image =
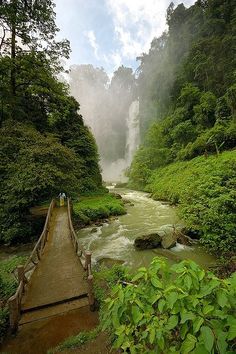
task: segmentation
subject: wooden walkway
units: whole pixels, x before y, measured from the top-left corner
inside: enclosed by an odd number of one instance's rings
[[[54,207],[52,211],[48,228],[47,238],[43,250],[40,255],[38,263],[31,276],[29,282],[25,284],[20,301],[20,309],[18,309],[20,319],[19,325],[35,321],[62,313],[91,304],[89,297],[88,269],[84,268],[77,254],[78,246],[77,241],[73,242],[73,238],[71,238],[71,226],[68,212],[69,208],[65,207]]]

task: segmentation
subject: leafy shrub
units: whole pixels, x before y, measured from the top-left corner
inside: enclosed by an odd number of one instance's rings
[[[6,307],[4,308],[0,308],[0,342],[1,342],[3,338],[7,331],[9,324],[9,312],[7,308]]]
[[[222,153],[219,156],[199,157],[187,162],[178,162],[153,172],[148,184],[146,190],[151,192],[155,199],[163,199],[168,200],[173,203],[179,203],[179,213],[185,222],[187,227],[193,230],[197,230],[201,236],[201,242],[207,246],[210,250],[225,252],[236,250],[235,238],[236,218],[235,200],[236,198],[235,190],[236,180],[236,151]]]
[[[95,297],[99,306],[101,305],[106,296],[108,296],[112,287],[120,281],[127,281],[131,279],[131,278],[126,267],[123,266],[118,264],[115,264],[112,268],[102,267],[99,271],[94,273],[94,277],[95,283],[94,281]]]
[[[124,352],[137,353],[168,353],[183,354],[232,353],[236,335],[236,320],[234,316],[236,308],[236,274],[227,280],[220,280],[211,273],[205,271],[192,261],[183,261],[170,267],[163,259],[155,258],[148,269],[140,268],[138,272],[133,278],[133,285],[123,286],[118,284],[113,288],[111,297],[106,300],[106,307],[103,313],[103,329],[109,330],[113,335],[115,348],[122,348]]]
[[[106,218],[112,215],[120,215],[125,214],[125,209],[122,200],[119,200],[110,194],[101,194],[103,195],[98,195],[85,197],[81,197],[79,201],[75,202],[73,205],[73,209],[75,218],[79,223],[83,224],[87,224],[91,221],[94,221],[99,219]]]
[[[26,257],[21,257],[15,256],[11,258],[12,259],[1,261],[0,264],[0,299],[3,305],[5,304],[8,298],[14,294],[17,288],[18,284],[15,278],[12,273],[16,268],[18,265],[22,265],[26,262]],[[7,330],[9,325],[9,315],[8,308],[3,306],[0,310],[0,341],[1,341]]]
[[[13,256],[11,259],[2,261],[0,263],[0,297],[1,301],[6,301],[10,296],[14,294],[18,285],[18,284],[15,278],[12,273],[17,267],[18,265],[22,265],[26,262],[26,257]]]

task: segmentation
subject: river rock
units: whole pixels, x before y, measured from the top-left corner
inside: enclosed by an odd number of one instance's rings
[[[153,233],[151,234],[145,235],[137,237],[134,242],[135,247],[140,250],[149,249],[160,247],[162,241],[162,237],[157,233]]]
[[[176,244],[177,239],[177,235],[173,232],[174,233],[171,232],[167,233],[162,237],[162,239],[161,244],[162,248],[167,249],[169,249],[175,246]]]
[[[90,232],[93,233],[97,232],[97,228],[95,227],[93,228],[92,228]]]
[[[125,261],[123,260],[118,259],[106,258],[102,258],[98,259],[98,261],[99,265],[106,266],[107,268],[111,268],[115,265],[117,264],[121,265],[125,263]]]
[[[120,194],[116,193],[110,193],[117,199],[122,199],[122,196]]]

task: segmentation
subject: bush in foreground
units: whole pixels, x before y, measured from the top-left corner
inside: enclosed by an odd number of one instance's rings
[[[133,284],[124,287],[120,284],[114,287],[110,298],[107,299],[103,313],[103,329],[109,330],[114,337],[114,348],[122,348],[124,352],[137,353],[165,353],[186,354],[225,353],[229,354],[235,352],[236,320],[234,316],[236,308],[236,274],[225,280],[218,279],[213,274],[202,269],[192,261],[183,261],[170,267],[163,259],[155,258],[148,269],[141,267],[133,279]]]

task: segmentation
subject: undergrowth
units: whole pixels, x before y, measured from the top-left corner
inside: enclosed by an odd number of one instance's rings
[[[126,213],[125,209],[124,204],[121,199],[118,199],[114,196],[110,194],[101,194],[103,195],[83,196],[77,201],[73,203],[73,209],[75,222],[86,225],[93,221],[99,220],[105,218],[115,215],[122,215]]]
[[[152,193],[153,198],[166,200],[179,205],[179,212],[180,216],[185,222],[187,228],[198,232],[202,243],[210,250],[223,253],[232,252],[236,252],[236,191],[236,151],[230,151],[222,153],[218,156],[198,157],[190,161],[174,163],[154,171],[151,176],[145,189]]]

